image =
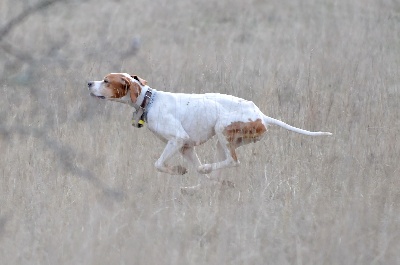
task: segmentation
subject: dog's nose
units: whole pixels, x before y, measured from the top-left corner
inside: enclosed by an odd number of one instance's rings
[[[93,86],[93,82],[89,82],[87,83],[88,87],[89,88]]]

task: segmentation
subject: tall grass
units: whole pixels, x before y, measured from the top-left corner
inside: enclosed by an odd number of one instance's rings
[[[0,168],[0,262],[6,264],[396,264],[400,262],[400,228],[399,135],[399,33],[400,6],[394,1],[216,1],[198,2],[157,0],[153,1],[82,1],[60,2],[31,16],[11,31],[3,41],[0,56],[1,83]],[[335,136],[315,138],[302,136],[272,126],[263,141],[239,149],[240,168],[224,170],[223,177],[235,183],[235,187],[207,187],[191,196],[180,194],[180,187],[197,183],[200,177],[193,167],[185,176],[171,176],[157,172],[153,166],[164,145],[146,129],[135,129],[130,125],[131,109],[124,105],[96,100],[88,96],[85,81],[98,79],[107,73],[120,71],[137,74],[147,80],[150,86],[159,90],[190,93],[217,92],[231,94],[254,101],[265,114],[305,129],[331,131]],[[0,25],[19,14],[27,5],[4,0],[0,5]],[[197,149],[202,161],[211,162],[215,149],[212,141]],[[133,51],[132,42],[140,40],[140,49]],[[181,158],[175,158],[174,163],[185,163]]]

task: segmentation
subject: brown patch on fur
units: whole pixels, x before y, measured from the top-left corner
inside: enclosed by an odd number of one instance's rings
[[[131,84],[130,93],[130,97],[132,102],[136,102],[137,99],[141,92],[141,86],[136,83],[132,82]]]
[[[111,91],[111,98],[119,98],[123,97],[127,94],[130,87],[132,83],[127,77],[119,74],[108,74],[104,79],[104,86],[107,88]]]
[[[229,142],[228,146],[230,150],[233,159],[236,161],[238,160],[235,150],[238,146],[252,142],[255,142],[261,139],[262,135],[266,132],[266,128],[262,122],[260,118],[255,121],[243,122],[233,122],[228,126],[224,129],[223,133],[228,141]]]

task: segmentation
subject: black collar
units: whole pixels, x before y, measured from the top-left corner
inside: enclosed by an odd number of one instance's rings
[[[148,88],[148,89],[145,94],[144,98],[141,104],[139,109],[135,109],[137,110],[133,113],[132,124],[132,125],[139,128],[143,127],[144,123],[147,122],[147,111],[146,109],[151,99],[153,92],[151,88]]]

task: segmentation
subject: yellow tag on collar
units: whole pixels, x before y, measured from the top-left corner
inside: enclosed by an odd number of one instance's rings
[[[132,120],[132,125],[139,128],[143,127],[143,126],[145,123],[145,121],[141,119],[140,119],[137,124],[136,126],[136,122],[134,118]]]

